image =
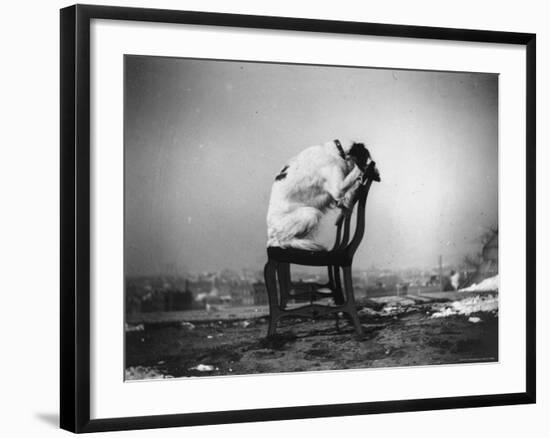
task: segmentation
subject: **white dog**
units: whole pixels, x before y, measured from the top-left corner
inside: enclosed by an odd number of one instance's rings
[[[345,209],[355,186],[361,178],[370,155],[363,143],[349,143],[345,149],[337,139],[322,145],[309,147],[293,158],[280,171],[273,184],[267,216],[268,239],[267,247],[295,248],[316,251],[326,249],[312,240],[321,218],[329,208],[336,206]]]

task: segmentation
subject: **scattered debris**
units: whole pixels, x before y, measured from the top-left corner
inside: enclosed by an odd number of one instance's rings
[[[386,317],[390,316],[395,317],[399,315],[419,310],[419,303],[416,303],[414,299],[398,297],[385,297],[383,299],[385,304],[383,304],[376,309],[369,305],[364,307],[358,311],[358,316],[369,316]]]
[[[125,380],[133,380],[156,379],[168,379],[174,377],[171,375],[165,374],[153,368],[141,366],[137,366],[133,367],[129,367],[125,369]]]
[[[475,362],[481,359],[498,360],[498,292],[476,292],[463,294],[454,292],[438,292],[427,296],[403,295],[396,297],[378,297],[358,300],[360,321],[366,335],[358,339],[352,323],[343,314],[337,331],[333,317],[321,318],[314,322],[305,317],[280,321],[275,335],[266,337],[269,321],[264,312],[255,314],[252,307],[241,312],[241,308],[230,308],[232,318],[225,318],[226,314],[214,315],[192,311],[166,315],[156,325],[153,319],[128,321],[131,325],[125,328],[139,333],[127,333],[126,361],[134,366],[126,370],[126,379],[131,380],[183,377],[204,378],[216,375],[242,375],[262,373],[310,371],[449,363]],[[461,315],[449,318],[435,319],[452,315]]]

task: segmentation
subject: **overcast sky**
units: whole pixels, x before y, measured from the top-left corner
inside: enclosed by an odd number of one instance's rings
[[[305,147],[338,138],[365,141],[380,171],[383,182],[372,186],[367,206],[367,226],[365,238],[357,253],[354,265],[362,270],[371,266],[398,268],[434,266],[440,253],[448,264],[460,261],[465,254],[477,251],[476,239],[487,227],[498,224],[498,77],[493,74],[448,73],[357,68],[328,67],[127,56],[125,66],[125,257],[127,274],[152,274],[175,270],[194,272],[223,269],[262,268],[266,258],[266,215],[272,179],[284,164]],[[319,238],[327,243],[331,240],[324,230]],[[330,221],[322,228],[332,235]]]

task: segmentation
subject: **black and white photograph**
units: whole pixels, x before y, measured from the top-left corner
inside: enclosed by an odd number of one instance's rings
[[[431,71],[128,55],[124,56],[124,184],[125,380],[329,371],[390,367],[437,366],[499,362],[499,130],[498,73]]]

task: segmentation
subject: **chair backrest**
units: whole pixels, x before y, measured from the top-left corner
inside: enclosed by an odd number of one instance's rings
[[[363,180],[354,193],[351,204],[346,213],[342,212],[337,220],[336,224],[337,228],[335,242],[332,250],[345,250],[347,258],[351,259],[356,251],[362,240],[365,230],[365,210],[367,197],[373,181],[381,181],[374,161],[371,161],[364,173]],[[356,213],[356,221],[355,230],[353,236],[350,241],[351,229],[351,220],[355,209]]]

